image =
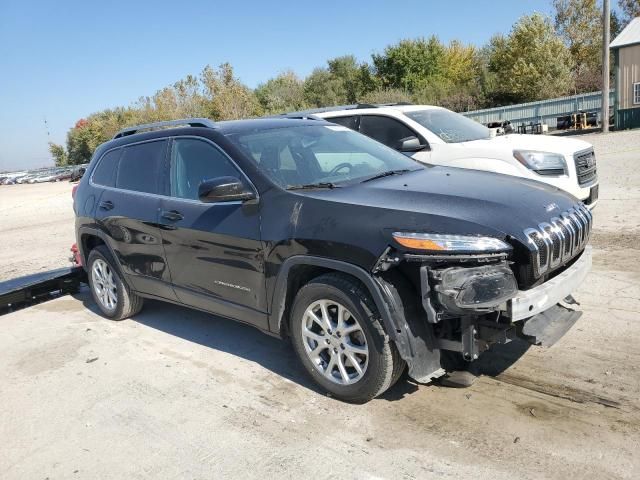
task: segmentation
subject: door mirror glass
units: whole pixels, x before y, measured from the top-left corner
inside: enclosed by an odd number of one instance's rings
[[[198,194],[200,201],[207,203],[251,200],[256,198],[255,193],[238,178],[229,176],[225,176],[203,181],[199,186],[198,190]]]
[[[406,137],[400,140],[399,151],[404,152],[416,152],[424,149],[428,147],[426,144],[422,144],[419,139],[415,136],[409,136],[411,137]]]

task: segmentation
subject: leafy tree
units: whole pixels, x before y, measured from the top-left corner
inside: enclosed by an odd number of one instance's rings
[[[304,83],[304,93],[306,101],[310,106],[318,107],[345,104],[351,104],[363,101],[362,99],[366,94],[379,88],[380,84],[370,66],[366,63],[359,63],[353,55],[347,55],[328,60],[326,68],[316,68],[307,78]]]
[[[265,113],[270,114],[283,113],[289,111],[293,111],[305,109],[307,105],[304,92],[304,82],[297,77],[292,71],[286,71],[258,86],[255,91],[256,96]]]
[[[622,12],[623,16],[620,20],[622,27],[626,26],[633,18],[640,16],[640,0],[618,0],[618,4]]]
[[[305,80],[304,85],[304,97],[307,104],[314,107],[320,107],[334,105],[338,105],[347,103],[347,93],[343,81],[331,73],[328,69],[322,68],[315,68],[312,72]]]
[[[403,40],[396,44],[386,47],[382,54],[374,54],[372,58],[375,72],[384,88],[392,88],[403,89],[414,92],[424,86],[427,78],[442,74],[443,68],[443,58],[445,54],[445,48],[435,36],[431,36],[427,41],[423,38],[412,40]]]
[[[536,13],[530,16],[524,16],[517,22],[508,37],[496,36],[490,41],[489,70],[495,74],[494,95],[501,103],[517,103],[557,97],[569,93],[573,87],[572,74],[573,63],[569,49],[555,33],[553,26],[548,18]]]
[[[602,47],[602,10],[595,0],[554,0],[553,4],[555,9],[555,30],[562,37],[570,52],[573,62],[573,73],[575,88],[577,92],[586,92],[601,89]]]
[[[68,160],[67,153],[64,147],[61,145],[49,142],[49,150],[54,159],[56,166],[64,166],[68,164]]]
[[[378,84],[368,64],[364,63],[360,64],[353,55],[347,55],[328,60],[328,69],[333,78],[339,81],[347,103],[357,103],[360,97],[373,90],[378,86]]]
[[[207,65],[201,75],[201,82],[203,86],[205,95],[204,106],[205,116],[218,120],[237,119],[260,115],[261,111],[260,104],[254,92],[242,83],[234,75],[232,66],[228,63],[224,63],[216,70]]]
[[[88,162],[96,148],[102,143],[108,139],[98,122],[93,122],[91,117],[88,119],[82,119],[77,122],[74,128],[69,131],[67,135],[67,144],[68,164],[75,165]]]
[[[442,69],[441,75],[454,85],[468,87],[476,82],[480,71],[480,59],[478,51],[473,45],[466,45],[459,41],[455,40],[444,48],[444,54],[441,61]]]

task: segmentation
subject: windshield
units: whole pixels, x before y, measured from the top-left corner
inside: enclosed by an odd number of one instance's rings
[[[297,127],[276,128],[243,134],[232,134],[228,137],[254,161],[262,172],[283,188],[288,188],[313,185],[328,186],[336,186],[362,181],[386,172],[396,172],[422,169],[423,167],[415,161],[376,141],[342,126],[332,125],[305,125]]]
[[[484,126],[464,116],[445,109],[428,109],[415,111],[405,112],[405,115],[425,127],[447,143],[456,143],[490,138],[490,130]]]

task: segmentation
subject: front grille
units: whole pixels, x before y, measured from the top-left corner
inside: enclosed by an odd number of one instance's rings
[[[539,224],[536,228],[527,228],[524,232],[528,239],[532,252],[532,264],[534,277],[539,277],[566,263],[584,249],[589,239],[592,227],[592,214],[581,202],[547,222]]]
[[[596,158],[593,149],[588,149],[574,154],[574,159],[579,185],[584,186],[594,182],[597,180]]]

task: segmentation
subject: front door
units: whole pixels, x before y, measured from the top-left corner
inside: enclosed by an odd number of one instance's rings
[[[267,324],[263,250],[260,238],[260,219],[258,205],[240,202],[203,203],[198,198],[198,187],[202,181],[223,176],[230,176],[246,179],[237,167],[221,149],[207,139],[195,137],[179,137],[172,140],[168,175],[167,196],[161,200],[160,219],[164,249],[176,295],[181,302],[194,307],[256,325],[266,330]]]

